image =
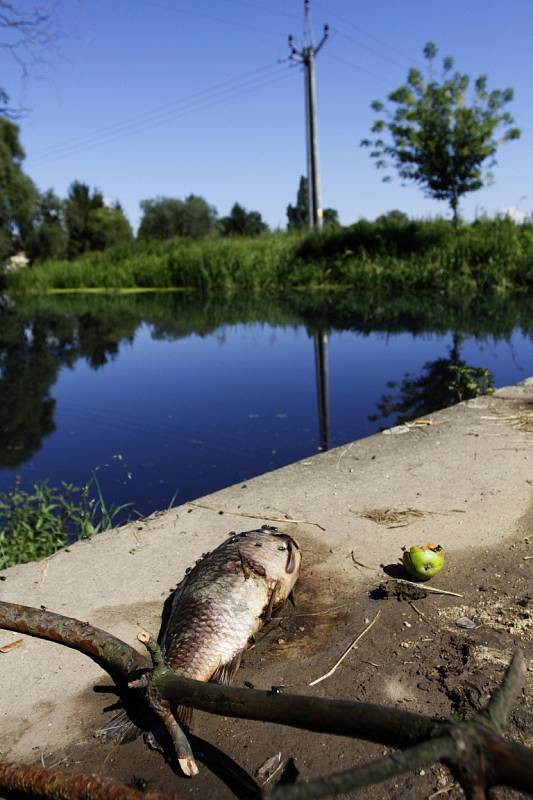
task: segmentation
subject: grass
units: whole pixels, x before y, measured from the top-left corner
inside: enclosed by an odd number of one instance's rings
[[[192,240],[176,239],[163,242],[137,243],[126,249],[89,253],[74,261],[47,262],[6,276],[7,287],[14,292],[46,292],[66,290],[132,290],[175,289],[190,290],[203,295],[242,292],[262,294],[301,288],[349,288],[353,290],[441,292],[450,295],[532,290],[533,286],[533,224],[517,225],[511,219],[481,219],[462,226],[457,234],[449,221],[441,219],[398,222],[385,220],[373,222],[362,220],[349,227],[308,235],[274,233],[254,238],[237,238]]]
[[[97,478],[94,474],[82,488],[62,481],[60,488],[51,487],[46,480],[34,483],[30,492],[24,490],[18,485],[9,493],[0,493],[0,571],[13,565],[45,558],[73,541],[89,537],[114,526],[119,516],[129,504],[110,507],[106,504]]]

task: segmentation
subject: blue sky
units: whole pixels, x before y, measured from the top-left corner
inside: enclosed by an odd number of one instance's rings
[[[278,62],[288,56],[287,35],[292,32],[299,42],[303,23],[303,0],[57,0],[60,41],[23,83],[16,67],[1,51],[2,83],[16,101],[32,109],[21,122],[21,137],[28,156],[24,167],[42,190],[50,187],[63,196],[74,178],[100,188],[106,197],[120,201],[134,226],[139,222],[139,200],[160,195],[183,197],[192,192],[205,196],[224,215],[235,201],[260,212],[271,226],[286,226],[286,204],[294,201],[299,177],[305,170],[303,76],[300,68]],[[466,217],[515,207],[529,213],[533,208],[533,106],[530,95],[533,66],[533,4],[528,0],[404,0],[374,0],[373,4],[344,0],[310,0],[317,39],[326,21],[332,34],[317,58],[317,84],[323,205],[338,208],[343,224],[398,208],[417,217],[448,213],[445,205],[427,199],[418,188],[383,183],[366,150],[358,147],[372,124],[371,100],[383,98],[403,81],[410,66],[422,66],[422,48],[428,39],[437,43],[441,55],[453,55],[458,68],[475,76],[487,72],[490,88],[514,87],[515,97],[511,109],[523,137],[500,148],[494,185],[466,197],[461,206]]]

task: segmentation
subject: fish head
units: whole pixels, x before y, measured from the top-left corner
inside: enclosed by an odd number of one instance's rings
[[[301,553],[298,543],[291,535],[271,526],[262,526],[262,528],[240,534],[239,548],[242,554],[254,564],[259,572],[264,576],[270,586],[276,585],[276,596],[278,601],[282,603],[287,599],[299,576],[301,561]]]

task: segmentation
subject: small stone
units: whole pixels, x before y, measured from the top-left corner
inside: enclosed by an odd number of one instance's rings
[[[478,627],[478,624],[469,618],[467,617],[461,617],[455,620],[455,625],[461,628],[466,629],[474,629]]]

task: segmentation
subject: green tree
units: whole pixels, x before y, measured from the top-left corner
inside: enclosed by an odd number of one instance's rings
[[[36,189],[30,178],[23,173],[22,164],[25,154],[19,140],[19,129],[17,125],[4,117],[0,116],[0,262],[25,246],[26,241],[32,229],[32,219],[37,193]]]
[[[297,192],[296,205],[289,204],[286,211],[288,220],[287,229],[290,231],[305,230],[309,228],[308,188],[308,179],[301,175]],[[323,211],[323,224],[327,227],[335,227],[339,225],[338,213],[336,209],[326,207]]]
[[[370,153],[379,169],[393,166],[402,180],[417,183],[429,197],[449,203],[453,214],[454,225],[458,225],[458,208],[461,197],[484,186],[491,178],[490,168],[495,164],[495,154],[500,143],[520,137],[520,131],[515,127],[513,117],[504,109],[513,99],[513,89],[487,91],[487,76],[481,75],[475,80],[470,94],[471,80],[469,76],[454,70],[453,58],[444,57],[440,77],[436,76],[437,47],[431,42],[424,47],[424,55],[428,63],[427,77],[414,67],[409,71],[406,82],[388,95],[389,106],[374,100],[371,108],[379,114],[372,127],[373,140],[365,139],[360,144],[373,148]]]
[[[267,231],[268,227],[262,219],[261,214],[256,211],[248,211],[239,204],[235,203],[230,212],[229,216],[222,218],[219,222],[219,227],[223,236],[256,236]]]
[[[213,230],[216,221],[217,213],[216,209],[203,198],[192,194],[183,199],[158,197],[141,201],[140,205],[143,213],[138,233],[139,239],[156,239],[163,240],[178,236],[193,238],[199,238],[205,236]]]
[[[288,220],[287,229],[291,231],[303,230],[309,227],[308,187],[308,180],[305,176],[301,176],[299,183],[296,200],[296,205],[289,204],[286,211]]]
[[[49,259],[61,259],[66,257],[68,238],[65,222],[64,207],[63,201],[54,194],[53,190],[49,190],[38,198],[34,214],[32,231],[28,238],[26,250],[31,262],[37,262]]]
[[[85,252],[93,250],[103,250],[110,247],[126,245],[132,241],[133,237],[130,225],[118,203],[110,208],[105,206],[103,194],[96,189],[92,190],[85,184],[75,181],[70,187],[68,196],[65,202],[65,218],[68,235],[68,245],[67,250],[69,258],[75,258]]]

